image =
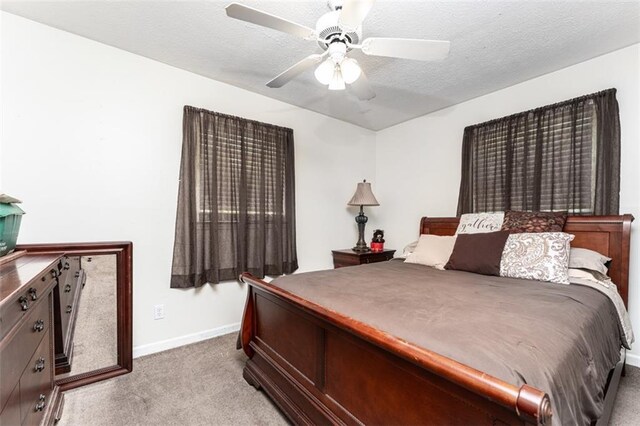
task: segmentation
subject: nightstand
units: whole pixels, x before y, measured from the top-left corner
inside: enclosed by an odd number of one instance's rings
[[[393,258],[395,251],[396,250],[386,249],[380,252],[374,252],[370,251],[364,252],[356,252],[351,249],[345,249],[343,250],[332,250],[334,267],[335,268],[380,262],[387,261]]]

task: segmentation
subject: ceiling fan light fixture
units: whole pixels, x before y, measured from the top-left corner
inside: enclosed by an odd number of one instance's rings
[[[329,55],[332,60],[337,64],[341,63],[344,59],[347,51],[347,47],[344,41],[335,41],[330,44],[328,48]]]
[[[331,80],[328,87],[329,90],[337,91],[346,89],[345,82],[343,78],[342,73],[339,66],[336,66]]]
[[[316,69],[314,73],[315,77],[321,84],[326,85],[330,84],[331,81],[335,72],[335,65],[332,59],[328,57],[328,59],[322,62]]]
[[[327,0],[331,11],[324,14],[316,22],[315,30],[311,28],[261,10],[233,2],[224,9],[229,17],[316,42],[326,52],[312,54],[294,64],[265,84],[273,89],[281,87],[302,73],[315,67],[315,78],[331,90],[344,90],[347,83],[352,91],[360,100],[366,101],[374,98],[375,94],[371,88],[365,72],[356,61],[345,55],[356,48],[366,55],[425,61],[444,60],[449,53],[450,41],[436,40],[378,37],[362,38],[362,25],[376,0]]]
[[[342,61],[340,66],[342,77],[346,84],[351,84],[355,82],[360,76],[362,72],[360,67],[357,61],[351,58],[347,58]]]

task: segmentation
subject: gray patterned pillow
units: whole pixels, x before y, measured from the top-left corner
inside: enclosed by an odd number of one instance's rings
[[[570,247],[570,242],[574,239],[573,235],[561,232],[544,232],[540,233],[528,233],[510,234],[504,247],[500,267],[500,276],[536,280],[564,284],[569,284],[569,275],[568,271]]]

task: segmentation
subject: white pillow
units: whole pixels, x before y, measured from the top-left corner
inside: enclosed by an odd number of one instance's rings
[[[473,213],[463,214],[460,219],[456,234],[469,234],[495,232],[501,230],[504,219],[504,212],[498,212],[494,213]]]
[[[406,263],[420,264],[433,267],[437,269],[443,270],[450,257],[454,247],[456,236],[442,236],[427,234],[420,235],[417,245],[413,251],[409,253],[405,261]]]
[[[582,248],[571,248],[570,252],[569,267],[572,268],[581,268],[599,272],[604,275],[606,275],[609,269],[604,265],[612,259],[595,251]]]
[[[599,283],[606,281],[608,277],[600,275],[596,276],[591,272],[587,270],[575,268],[568,268],[569,279],[574,278],[584,279],[592,282]],[[594,272],[597,274],[599,272]]]
[[[544,281],[565,284],[569,284],[569,262],[570,242],[574,239],[573,235],[561,232],[544,232],[540,233],[522,233],[510,234],[504,247],[500,267],[500,276]]]
[[[569,278],[579,278],[586,279],[591,281],[600,283],[602,282],[611,281],[611,278],[605,274],[603,274],[598,271],[586,269],[574,268],[569,267]]]
[[[408,244],[404,247],[403,252],[401,257],[406,258],[409,254],[413,252],[417,246],[418,242],[417,240]]]

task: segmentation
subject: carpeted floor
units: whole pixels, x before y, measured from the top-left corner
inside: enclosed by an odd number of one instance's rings
[[[230,334],[213,339],[140,358],[134,361],[134,370],[131,374],[75,390],[66,393],[64,411],[59,426],[80,425],[286,425],[287,421],[265,395],[247,384],[241,376],[245,358],[242,352],[235,350],[236,334]],[[637,398],[640,393],[640,369],[627,366],[627,376],[622,378],[611,423],[616,426],[640,424],[640,405]]]
[[[610,423],[610,426],[617,426],[640,425],[640,405],[638,402],[638,395],[640,395],[640,368],[628,366],[626,368],[626,376],[622,377],[615,403],[614,409]]]
[[[65,393],[64,411],[59,426],[78,425],[236,425],[283,425],[287,423],[283,416],[264,394],[248,385],[241,376],[245,358],[243,352],[234,350],[237,334],[233,333],[213,339],[140,358],[134,360],[134,370],[130,374]]]

